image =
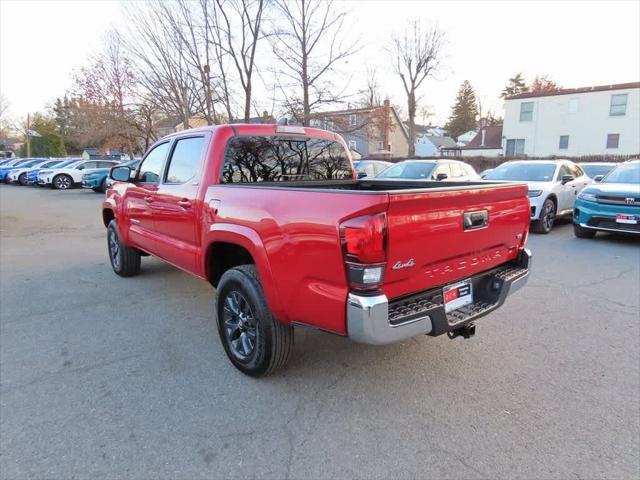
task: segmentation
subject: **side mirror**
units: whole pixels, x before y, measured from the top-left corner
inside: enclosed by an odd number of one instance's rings
[[[574,180],[574,176],[572,175],[564,175],[561,181],[562,185],[564,185]]]
[[[132,169],[128,166],[117,166],[111,168],[109,176],[112,180],[122,182],[129,182],[131,178]]]
[[[363,171],[359,172],[358,173],[357,178],[360,179],[366,177],[367,177],[367,173]]]
[[[441,181],[447,179],[448,177],[449,176],[445,173],[438,173],[436,179],[437,181]]]
[[[601,182],[604,177],[604,175],[596,175],[593,179],[593,181],[598,183]]]

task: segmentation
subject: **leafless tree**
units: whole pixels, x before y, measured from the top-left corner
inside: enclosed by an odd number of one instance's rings
[[[339,102],[342,92],[336,92],[336,87],[331,80],[335,73],[339,62],[343,61],[356,52],[356,44],[345,42],[342,34],[346,13],[340,10],[333,1],[301,0],[273,0],[281,22],[274,29],[272,37],[273,50],[281,65],[280,73],[293,82],[297,93],[290,94],[285,86],[281,86],[281,90],[285,97],[285,106],[303,125],[309,125],[312,111],[324,104]]]
[[[176,28],[177,18],[170,8],[174,8],[175,4],[167,5],[158,0],[147,3],[133,3],[128,5],[129,23],[131,34],[126,36],[125,44],[137,61],[139,73],[139,85],[154,102],[154,106],[168,116],[176,116],[182,120],[186,129],[189,125],[189,120],[202,100],[202,89],[196,80],[197,76],[193,69],[193,62],[186,56],[191,47],[186,40],[186,35],[179,34]]]
[[[382,97],[380,89],[380,85],[375,70],[367,68],[366,76],[367,84],[365,89],[362,94],[362,99],[360,103],[363,107],[369,107],[380,106],[382,103]]]
[[[215,0],[215,7],[217,7],[217,14],[213,17],[220,49],[230,57],[236,69],[239,81],[244,92],[244,120],[248,122],[251,115],[252,81],[255,65],[256,52],[259,40],[263,38],[262,27],[262,21],[265,8],[265,0]]]
[[[407,98],[409,129],[409,156],[415,155],[415,120],[417,105],[416,93],[425,80],[435,74],[440,67],[443,53],[444,33],[434,26],[424,28],[417,19],[405,30],[403,34],[392,38],[390,50],[395,71],[401,79]]]

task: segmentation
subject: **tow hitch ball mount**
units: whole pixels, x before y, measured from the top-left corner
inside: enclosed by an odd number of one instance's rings
[[[475,334],[476,328],[475,323],[471,322],[463,326],[447,333],[447,334],[450,339],[454,339],[460,336],[466,339],[472,338]]]

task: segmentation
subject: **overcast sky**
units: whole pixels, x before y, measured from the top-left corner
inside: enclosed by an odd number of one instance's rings
[[[447,42],[445,68],[436,79],[427,81],[421,90],[422,104],[430,107],[434,113],[433,123],[445,123],[457,90],[462,80],[469,79],[483,103],[501,112],[500,92],[509,77],[521,70],[529,80],[537,74],[546,74],[564,87],[574,87],[640,81],[640,1],[483,1],[352,1],[339,2],[350,14],[349,32],[360,37],[362,50],[343,67],[350,72],[349,87],[354,91],[361,87],[367,66],[376,68],[383,91],[394,102],[404,106],[401,84],[389,69],[389,59],[385,51],[385,43],[393,32],[400,31],[409,19],[419,18],[436,24],[446,32]],[[10,103],[10,114],[15,118],[43,109],[70,86],[72,70],[83,65],[93,50],[99,49],[104,33],[112,26],[126,29],[127,23],[120,0],[65,1],[47,0],[0,0],[0,91]]]

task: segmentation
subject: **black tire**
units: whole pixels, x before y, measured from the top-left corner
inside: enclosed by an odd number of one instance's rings
[[[18,178],[18,182],[17,183],[22,186],[26,185],[26,173],[21,173]]]
[[[293,327],[282,324],[274,319],[268,307],[255,265],[242,265],[228,270],[223,275],[217,287],[216,308],[218,332],[227,356],[236,368],[249,376],[258,377],[270,374],[286,365],[293,353],[294,335]]]
[[[73,179],[69,175],[63,174],[59,174],[52,179],[52,188],[59,190],[65,190],[70,189],[73,185]]]
[[[111,265],[115,273],[123,277],[128,277],[133,276],[139,273],[141,265],[141,256],[138,250],[127,246],[122,243],[117,226],[116,220],[111,220],[108,226],[107,233],[107,239],[108,251]]]
[[[102,181],[98,192],[105,193],[107,189],[107,183],[106,185],[107,179],[107,177],[105,177]]]
[[[540,219],[534,222],[532,230],[536,233],[547,234],[551,231],[555,222],[556,216],[556,208],[555,204],[552,199],[547,198],[543,204],[540,215]]]
[[[574,223],[573,225],[575,237],[580,238],[586,238],[590,239],[595,237],[596,233],[596,230],[589,229],[582,227],[579,225]]]

